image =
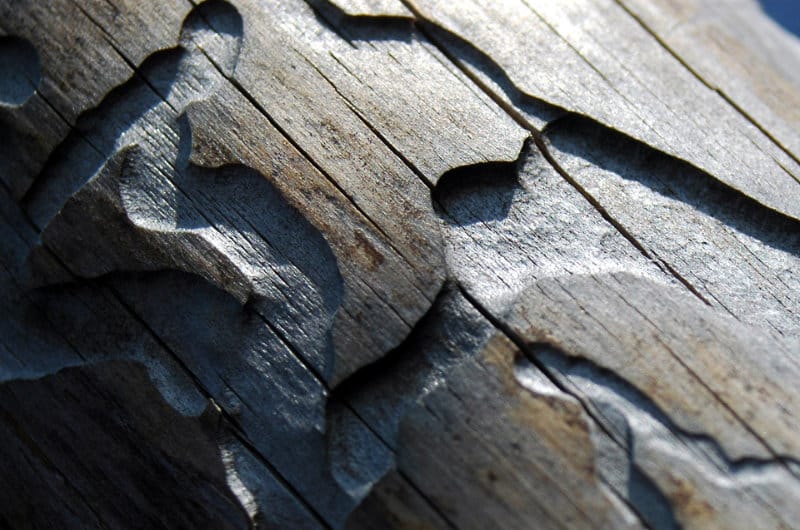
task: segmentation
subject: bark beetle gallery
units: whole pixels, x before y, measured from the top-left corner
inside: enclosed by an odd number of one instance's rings
[[[0,526],[10,528],[654,528],[794,528],[800,518],[800,73],[800,44],[762,14],[754,0],[726,7],[709,0],[420,1],[412,0],[208,0],[203,2],[107,0],[0,1],[0,295],[4,312],[0,325]]]

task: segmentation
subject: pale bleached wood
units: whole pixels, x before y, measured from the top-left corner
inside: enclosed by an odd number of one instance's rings
[[[800,122],[798,91],[800,84],[800,44],[795,36],[787,33],[763,13],[757,0],[742,0],[722,4],[694,0],[679,2],[643,2],[634,0],[621,2],[680,60],[686,63],[702,81],[718,91],[796,158],[800,149],[797,132]]]

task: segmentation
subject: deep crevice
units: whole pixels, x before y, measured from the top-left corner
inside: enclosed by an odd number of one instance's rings
[[[550,123],[542,132],[543,137],[555,148],[580,158],[599,168],[620,175],[626,179],[637,181],[661,195],[678,200],[740,232],[785,252],[800,256],[800,222],[768,208],[684,161],[674,158],[592,120],[573,115],[561,118]],[[629,153],[624,158],[614,153]]]
[[[594,209],[619,232],[647,259],[653,262],[667,274],[673,277],[695,296],[707,305],[711,305],[708,299],[687,279],[670,264],[653,254],[621,223],[612,217],[597,199],[574,178],[565,171],[549,150],[543,131],[532,125],[525,114],[542,117],[545,122],[555,122],[562,118],[579,120],[604,130],[606,137],[618,141],[627,141],[631,146],[650,150],[671,161],[680,164],[714,181],[718,180],[689,163],[662,152],[603,125],[590,117],[571,112],[528,94],[516,87],[505,72],[496,62],[470,42],[424,18],[409,2],[403,0],[403,4],[415,15],[414,24],[407,29],[410,35],[416,27],[433,45],[521,126],[531,132],[535,143],[545,158],[556,171],[591,204]],[[408,18],[387,16],[349,16],[328,0],[307,0],[319,11],[325,11],[327,24],[337,24],[352,39],[380,39],[380,29],[385,27],[404,28],[408,22]],[[769,208],[726,185],[719,183],[747,201],[789,222],[791,219]],[[465,65],[470,65],[485,75],[503,91],[503,95],[498,94]],[[397,39],[397,35],[393,33],[389,39]]]

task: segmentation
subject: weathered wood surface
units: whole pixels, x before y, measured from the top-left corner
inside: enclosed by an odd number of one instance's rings
[[[0,1],[0,368],[0,526],[12,528],[796,528],[800,519],[800,222],[800,44],[765,18],[755,2],[601,0],[597,1],[227,0],[151,2],[124,0]]]

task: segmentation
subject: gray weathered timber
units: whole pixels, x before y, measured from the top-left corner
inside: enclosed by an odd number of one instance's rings
[[[761,15],[758,2],[751,0],[739,1],[735,10],[717,3],[705,3],[623,0],[619,3],[630,11],[671,53],[686,64],[696,77],[720,94],[796,159],[800,150],[796,132],[800,124],[799,101],[797,90],[800,85],[800,59],[794,54],[783,52],[794,44],[797,39],[780,28],[770,19]]]
[[[800,44],[769,21],[751,0],[722,8],[711,1],[428,1],[404,0],[0,1],[0,489],[0,528],[267,528],[294,529],[451,528],[797,528],[800,512],[800,175],[798,123]]]
[[[454,34],[485,54],[506,73],[515,90],[565,110],[589,117],[714,174],[717,178],[768,206],[796,218],[800,215],[800,208],[789,197],[796,195],[800,171],[797,156],[786,152],[714,90],[699,79],[667,50],[614,0],[571,2],[534,2],[519,0],[485,3],[469,0],[462,2],[434,2],[418,5],[410,0],[405,4],[425,23]],[[744,180],[742,170],[759,173],[760,178]]]

